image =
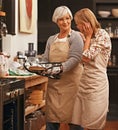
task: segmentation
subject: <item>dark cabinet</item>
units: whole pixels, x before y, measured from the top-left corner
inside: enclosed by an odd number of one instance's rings
[[[110,86],[109,89],[109,109],[108,116],[108,120],[118,120],[118,67],[117,66],[115,67],[108,67],[108,71],[109,85]]]
[[[2,0],[3,4],[2,5],[3,7],[2,8],[5,13],[6,11],[6,23],[8,31],[8,34],[15,35],[15,0]]]
[[[5,15],[0,15],[0,20],[1,26],[0,24],[1,28],[3,28],[1,33],[0,36],[0,51],[4,51],[2,49],[2,35],[6,36],[4,35],[6,35],[6,26],[7,28],[7,33],[13,35],[15,35],[15,0],[2,0],[2,6],[0,11],[5,13]],[[2,24],[2,22],[4,23],[6,24]]]
[[[47,0],[45,3],[45,0],[41,1],[43,0],[38,0],[38,20],[39,22],[43,21],[44,22],[49,21],[50,23],[52,16],[52,15],[54,11],[55,8],[59,6],[65,6],[69,7],[73,14],[78,10],[82,8],[87,7],[93,10],[93,0],[90,0],[90,2],[86,2],[86,0],[81,0],[83,1],[77,0]]]

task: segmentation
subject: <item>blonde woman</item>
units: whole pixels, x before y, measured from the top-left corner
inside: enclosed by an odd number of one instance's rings
[[[107,32],[103,29],[101,27],[94,14],[90,9],[86,8],[85,8],[76,12],[74,16],[74,19],[77,27],[84,36],[85,38],[84,48],[83,52],[82,61],[84,65],[84,70],[81,77],[76,99],[75,103],[74,108],[72,123],[77,125],[81,125],[82,127],[87,129],[90,130],[103,130],[103,129],[105,125],[107,115],[109,102],[109,84],[107,74],[107,66],[108,60],[110,56],[111,50],[111,41],[109,36]]]

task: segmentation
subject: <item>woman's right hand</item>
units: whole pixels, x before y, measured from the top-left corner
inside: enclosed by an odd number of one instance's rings
[[[83,27],[83,31],[85,38],[90,38],[90,40],[93,34],[93,30],[91,25],[90,24],[90,23],[85,22]]]
[[[84,44],[85,42],[84,46],[84,50],[85,50],[89,49],[90,45],[91,41],[90,43],[93,33],[93,30],[91,25],[89,24],[91,23],[84,22],[83,27],[83,32],[85,37],[85,41]]]

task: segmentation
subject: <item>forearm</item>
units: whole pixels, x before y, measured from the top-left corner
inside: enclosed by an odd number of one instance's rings
[[[90,46],[90,42],[91,38],[86,38],[84,46],[84,50],[88,50]]]
[[[90,44],[91,38],[86,38],[85,45],[84,46],[84,50],[82,51],[88,50],[90,46]],[[82,57],[82,61],[87,62],[91,61],[90,60],[89,58],[83,55]]]

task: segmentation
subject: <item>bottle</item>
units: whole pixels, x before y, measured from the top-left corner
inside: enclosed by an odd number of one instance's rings
[[[109,22],[107,27],[106,30],[111,38],[112,37],[113,37],[112,24],[110,23]]]
[[[114,37],[118,37],[118,26],[116,26],[116,28],[114,30]]]
[[[112,58],[112,65],[115,66],[116,66],[116,55],[113,55]]]

